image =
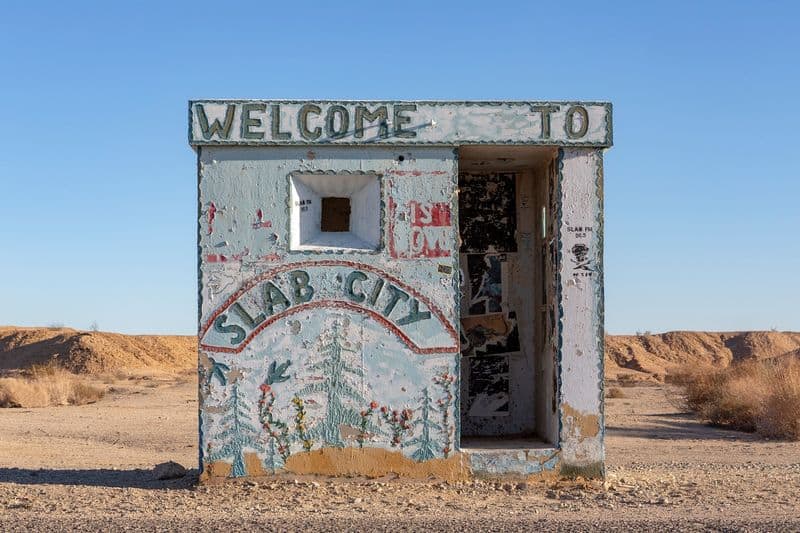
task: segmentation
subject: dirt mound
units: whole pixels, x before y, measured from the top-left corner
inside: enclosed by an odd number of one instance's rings
[[[195,336],[127,335],[106,332],[80,331],[68,328],[34,328],[0,327],[0,371],[23,369],[39,364],[48,364],[54,362],[73,372],[93,374],[125,369],[145,369],[163,371],[182,370],[196,366],[197,356],[197,342]]]
[[[725,367],[736,361],[779,357],[800,352],[800,332],[759,331],[751,332],[679,332],[658,334],[638,335],[619,335],[606,337],[606,375],[611,378],[632,371],[648,374],[661,378],[671,370],[687,365]]]
[[[34,328],[0,327],[0,371],[22,369],[38,364],[46,364],[54,361],[73,372],[94,374],[122,369],[142,369],[171,371],[192,368],[197,364],[197,342],[194,336],[125,335],[116,333],[80,331],[68,328]],[[606,337],[606,376],[613,379],[626,375],[635,379],[662,379],[671,370],[687,365],[725,367],[734,361],[770,358],[794,355],[800,358],[800,333],[767,331],[747,332],[693,332],[679,331],[660,334],[636,335],[611,335]]]

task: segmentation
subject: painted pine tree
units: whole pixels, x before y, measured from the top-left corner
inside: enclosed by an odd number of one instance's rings
[[[319,354],[321,360],[313,361],[306,369],[321,375],[321,381],[310,384],[298,391],[297,395],[301,397],[316,393],[324,393],[326,397],[325,417],[311,429],[312,434],[328,445],[344,447],[339,425],[345,424],[357,428],[362,422],[360,411],[347,404],[365,405],[366,401],[358,391],[354,380],[363,378],[364,374],[362,369],[348,362],[348,354],[359,353],[346,345],[345,336],[341,331],[338,323],[334,323],[332,330],[320,336],[319,340],[320,346]]]
[[[260,439],[260,432],[248,422],[250,411],[249,405],[241,398],[238,382],[234,382],[231,391],[230,397],[224,402],[223,406],[226,411],[220,421],[220,425],[226,427],[214,437],[224,443],[213,452],[206,455],[206,462],[212,462],[224,459],[233,459],[231,477],[244,477],[247,473],[244,458],[244,453],[246,449],[264,453],[266,451]]]
[[[433,381],[438,387],[442,395],[437,401],[437,409],[441,417],[441,426],[444,439],[444,445],[442,449],[445,458],[448,458],[453,449],[453,438],[455,429],[450,420],[450,411],[454,401],[453,386],[455,379],[455,375],[449,374],[446,370],[439,375],[433,376]]]
[[[441,432],[441,426],[430,419],[431,415],[435,413],[435,408],[427,386],[422,391],[422,396],[420,399],[420,417],[418,425],[421,427],[420,435],[408,441],[407,446],[418,446],[412,455],[412,458],[417,461],[424,461],[429,460],[435,457],[439,448],[438,444],[433,438],[432,433]]]

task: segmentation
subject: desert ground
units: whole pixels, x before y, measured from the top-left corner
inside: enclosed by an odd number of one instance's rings
[[[290,477],[258,482],[247,481],[210,485],[197,485],[196,384],[194,374],[163,357],[158,362],[122,372],[111,363],[98,364],[104,370],[89,377],[108,390],[102,400],[88,405],[0,409],[0,531],[54,530],[154,530],[159,531],[249,529],[290,531],[305,530],[334,531],[344,530],[447,531],[469,528],[482,531],[530,530],[583,531],[595,530],[626,531],[800,531],[800,442],[767,441],[755,435],[706,426],[680,406],[680,389],[658,380],[658,368],[644,373],[622,359],[610,361],[609,387],[618,387],[623,396],[606,401],[607,480],[603,481],[570,481],[554,479],[524,484],[481,481],[454,484],[388,479],[322,479]],[[153,465],[171,460],[191,468],[185,477],[160,481],[152,474]],[[0,358],[6,357],[5,369],[11,368],[10,357],[35,341],[49,347],[56,342],[40,338],[32,342],[10,341],[0,333]],[[66,360],[96,360],[77,348]],[[784,347],[791,353],[799,336],[792,336]],[[622,344],[608,351],[618,350],[635,359]]]

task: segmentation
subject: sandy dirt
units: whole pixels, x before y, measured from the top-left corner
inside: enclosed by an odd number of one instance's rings
[[[800,530],[800,443],[768,442],[747,434],[707,427],[674,406],[675,390],[663,385],[624,387],[625,398],[607,400],[607,438],[608,478],[606,482],[569,483],[557,480],[524,484],[484,482],[453,484],[391,480],[339,480],[292,478],[257,483],[249,481],[198,487],[196,469],[182,479],[157,482],[149,470],[157,463],[172,460],[193,468],[196,464],[196,385],[186,377],[182,382],[152,379],[121,380],[105,400],[89,406],[0,410],[0,530],[155,530],[159,531],[237,529],[337,531],[341,530],[446,531],[469,528],[482,531],[531,530],[542,528],[565,531],[741,530],[764,531]]]

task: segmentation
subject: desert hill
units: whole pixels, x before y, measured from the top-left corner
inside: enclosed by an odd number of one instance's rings
[[[114,333],[76,330],[68,328],[25,328],[0,326],[0,372],[27,368],[33,365],[54,362],[74,372],[93,374],[123,369],[184,370],[195,366],[197,342],[195,336],[149,335],[126,335]],[[671,369],[687,365],[726,367],[734,361],[780,357],[792,354],[800,356],[800,333],[768,331],[722,333],[678,331],[659,334],[635,335],[610,335],[606,337],[606,375],[612,379],[623,373],[660,379]]]
[[[33,365],[55,363],[77,373],[94,374],[125,369],[148,369],[162,371],[182,370],[195,366],[197,359],[197,341],[195,336],[134,335],[89,331],[80,331],[69,328],[28,328],[0,326],[0,372],[27,368]]]
[[[733,362],[789,356],[800,356],[800,332],[761,331],[741,332],[704,332],[676,331],[659,334],[633,335],[610,335],[606,337],[606,351],[605,355],[606,377],[612,377],[633,371],[661,378],[672,370],[685,366],[703,366],[726,367]]]

